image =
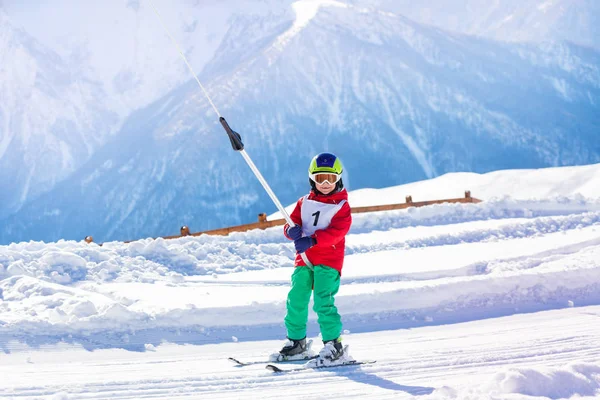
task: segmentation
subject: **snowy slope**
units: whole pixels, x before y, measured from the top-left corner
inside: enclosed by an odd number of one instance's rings
[[[341,155],[348,173],[345,180],[349,188],[385,187],[457,171],[485,172],[503,168],[521,168],[592,163],[600,160],[596,128],[599,123],[600,86],[599,53],[571,45],[516,45],[445,33],[392,14],[357,8],[337,2],[302,2],[296,4],[297,20],[281,22],[280,17],[239,18],[227,34],[205,73],[213,78],[206,85],[219,108],[245,140],[248,151],[283,202],[291,204],[306,187],[305,168],[313,154],[327,149]],[[122,132],[71,179],[3,224],[2,242],[36,239],[79,238],[91,234],[101,241],[176,233],[183,223],[200,230],[253,221],[260,212],[269,212],[270,202],[239,156],[233,154],[209,104],[192,81],[130,117]]]
[[[394,298],[396,287],[408,284],[416,291],[432,290],[431,279],[441,284],[434,292],[452,296],[452,287],[466,279],[476,290],[479,280],[498,281],[498,276],[504,276],[508,284],[529,275],[531,268],[550,273],[563,273],[566,265],[558,260],[589,256],[590,264],[576,268],[570,275],[582,274],[579,284],[588,285],[586,273],[595,273],[596,226],[600,217],[600,193],[597,185],[582,193],[581,188],[596,182],[600,165],[531,171],[500,171],[479,177],[480,188],[493,180],[495,192],[487,190],[492,198],[511,189],[511,178],[519,174],[521,184],[556,196],[535,200],[531,191],[529,197],[492,199],[479,204],[454,205],[448,204],[406,210],[355,215],[347,250],[349,256],[343,277],[354,284],[347,301],[372,291],[375,277],[383,277],[378,287],[386,281],[391,291],[381,291],[380,296]],[[278,282],[257,294],[269,305],[274,297],[267,292],[284,293],[293,256],[292,248],[281,235],[281,227],[234,234],[225,237],[206,236],[168,241],[147,239],[127,244],[115,242],[100,246],[66,241],[46,245],[39,242],[20,243],[1,247],[0,271],[7,279],[3,281],[3,299],[35,301],[31,303],[20,301],[3,305],[18,308],[2,317],[3,322],[46,324],[56,318],[54,329],[72,329],[75,324],[92,331],[108,324],[121,325],[120,314],[106,311],[124,305],[123,316],[132,329],[139,330],[149,323],[148,303],[160,305],[152,322],[162,327],[161,317],[170,324],[172,308],[189,314],[183,326],[196,325],[193,318],[200,318],[202,326],[212,319],[204,311],[196,315],[198,308],[210,308],[214,305],[198,300],[185,311],[178,308],[185,306],[185,288],[179,288],[180,296],[173,297],[171,306],[153,293],[131,291],[129,300],[96,295],[97,291],[118,291],[120,285],[134,287],[155,282],[166,291],[187,283],[206,287],[206,296],[217,296],[233,305],[245,306],[248,299],[228,296],[227,291],[236,289],[231,282],[252,280],[260,284],[266,281]],[[448,187],[459,187],[464,181],[464,174],[449,174],[429,182],[438,190],[429,192],[442,198]],[[370,191],[360,190],[349,194],[353,205],[379,204]],[[395,193],[405,193],[404,187],[377,190],[379,197],[393,198]],[[383,262],[365,270],[361,262],[367,255],[371,261],[379,257]],[[394,265],[399,265],[409,282],[396,278],[388,283],[387,275],[398,276]],[[44,297],[50,294],[58,294],[66,308],[57,314],[62,307]],[[554,183],[567,177],[581,185],[556,187]],[[487,267],[477,262],[483,254],[490,259],[503,259]],[[252,324],[271,323],[277,319],[276,315],[264,315]],[[373,304],[365,304],[356,308],[357,313],[372,312]],[[17,309],[27,310],[34,306],[39,308],[34,314],[18,314]],[[84,305],[71,302],[80,297],[90,297]],[[194,298],[205,296],[191,289],[188,295]],[[431,257],[431,262],[414,263],[421,257]],[[427,285],[419,286],[420,277],[427,277]],[[435,259],[451,260],[439,266]],[[462,278],[451,282],[445,279],[453,277]],[[509,248],[511,257],[502,257]],[[239,317],[243,318],[247,310],[241,310]],[[511,278],[511,269],[518,274]],[[543,276],[534,274],[531,279]]]
[[[250,398],[273,399],[356,398],[360,399],[489,400],[541,400],[567,398],[581,400],[598,398],[599,385],[598,322],[600,307],[594,306],[483,320],[467,323],[406,330],[394,330],[346,335],[357,359],[378,359],[375,365],[340,370],[274,375],[264,369],[264,365],[237,368],[225,359],[233,354],[245,360],[257,360],[280,346],[282,341],[265,340],[253,341],[228,341],[224,343],[201,345],[178,345],[165,343],[142,352],[130,352],[117,349],[110,349],[91,352],[64,344],[60,346],[43,345],[36,351],[23,349],[0,357],[0,370],[4,378],[0,384],[0,394],[9,398],[80,399],[146,399],[231,399]]]
[[[553,204],[558,203],[566,196],[580,199],[585,203],[585,199],[595,199],[599,197],[598,186],[600,179],[600,164],[582,166],[534,169],[526,170],[505,170],[490,172],[485,174],[469,173],[451,173],[435,178],[388,188],[376,189],[360,189],[349,192],[349,200],[354,207],[404,203],[407,196],[411,196],[415,202],[435,199],[450,198],[460,198],[464,196],[466,191],[470,191],[472,196],[480,200],[512,203],[517,207],[521,204],[532,202]],[[268,216],[269,220],[282,218],[281,213],[277,212]],[[289,214],[293,209],[295,203],[285,207]]]
[[[596,183],[600,165],[528,171],[499,171],[478,177],[452,173],[429,182],[379,190],[379,197],[422,191],[442,198],[448,189],[462,186],[467,178],[491,200],[479,204],[449,205],[356,215],[347,242],[347,254],[337,304],[344,318],[344,339],[356,359],[378,359],[374,366],[276,376],[259,364],[239,369],[225,360],[230,356],[257,362],[279,348],[284,332],[282,324],[294,249],[282,235],[280,227],[220,237],[205,236],[172,240],[142,240],[127,244],[112,242],[100,246],[64,241],[48,244],[34,242],[0,246],[0,347],[5,354],[0,359],[0,397],[64,399],[95,398],[238,398],[243,397],[280,398],[284,389],[287,398],[348,398],[348,392],[359,398],[488,399],[593,398],[600,395],[600,318],[600,188]],[[376,205],[372,191],[351,192],[351,203]],[[309,334],[319,349],[316,316],[310,311]],[[522,189],[516,198],[497,198],[515,190],[516,175]]]
[[[25,203],[47,191],[83,164],[108,137],[118,129],[120,121],[117,114],[108,104],[106,93],[96,82],[86,79],[78,69],[67,63],[51,50],[43,46],[24,31],[16,27],[0,7],[0,133],[0,218],[17,210]]]

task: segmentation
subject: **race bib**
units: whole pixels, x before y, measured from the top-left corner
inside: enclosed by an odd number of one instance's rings
[[[327,228],[335,214],[339,211],[346,202],[346,200],[341,201],[339,204],[329,204],[311,200],[305,197],[302,203],[301,211],[302,223],[302,228],[304,236],[309,236],[313,235],[315,231]]]

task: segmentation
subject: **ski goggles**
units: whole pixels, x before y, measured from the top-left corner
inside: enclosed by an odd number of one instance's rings
[[[317,173],[315,174],[309,174],[310,179],[319,184],[322,184],[326,182],[330,184],[334,184],[338,182],[341,178],[341,175],[336,174],[332,173]]]

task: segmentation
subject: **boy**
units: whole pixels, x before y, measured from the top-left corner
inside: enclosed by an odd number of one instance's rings
[[[301,198],[290,216],[295,226],[284,225],[284,233],[287,238],[294,241],[296,251],[295,268],[287,301],[287,313],[285,319],[288,341],[276,356],[278,360],[310,358],[311,354],[306,342],[306,330],[311,293],[314,289],[314,304],[313,308],[317,315],[324,346],[317,357],[317,365],[331,363],[344,355],[344,349],[341,342],[342,325],[340,316],[334,302],[334,297],[338,292],[345,251],[345,237],[351,226],[351,210],[347,200],[347,191],[343,188],[342,175],[343,167],[341,161],[334,154],[322,153],[314,157],[309,167],[309,182],[312,189],[309,194]]]

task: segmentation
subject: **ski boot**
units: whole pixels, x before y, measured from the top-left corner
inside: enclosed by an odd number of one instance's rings
[[[340,363],[344,363],[353,359],[347,355],[347,350],[348,346],[343,346],[342,342],[341,337],[336,339],[328,341],[324,341],[324,346],[319,353],[316,359],[312,360],[307,363],[307,366],[321,366],[334,365]]]
[[[298,340],[288,339],[282,349],[277,353],[271,355],[270,358],[271,361],[280,361],[306,360],[314,358],[314,354],[311,350],[312,341],[307,342],[305,338]]]

